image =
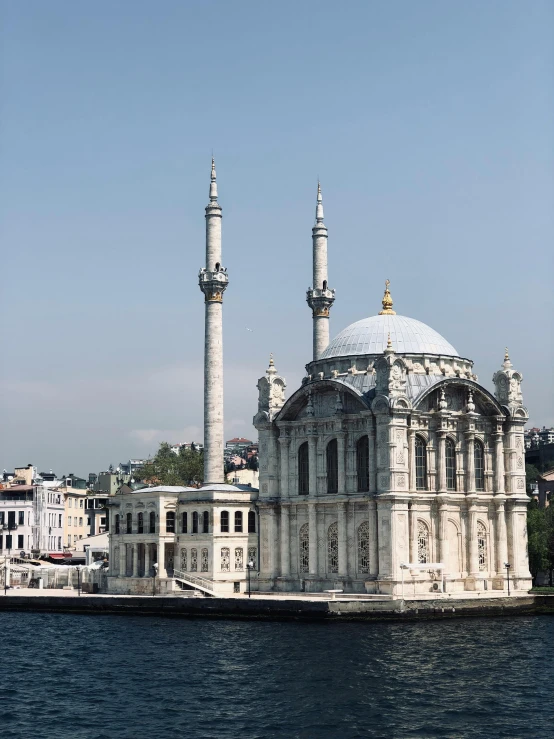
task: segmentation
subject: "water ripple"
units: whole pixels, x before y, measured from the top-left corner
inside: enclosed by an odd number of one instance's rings
[[[409,739],[515,739],[554,736],[548,709],[554,677],[554,620],[550,617],[443,621],[402,624],[313,624],[225,622],[109,616],[0,613],[0,625],[4,634],[0,678],[0,730],[2,739],[150,739],[156,737],[194,739],[329,739],[367,737]]]

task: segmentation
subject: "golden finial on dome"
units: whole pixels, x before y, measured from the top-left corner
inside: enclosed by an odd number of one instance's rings
[[[384,295],[382,301],[383,310],[379,312],[379,315],[396,315],[396,311],[392,310],[393,302],[390,292],[389,287],[391,281],[387,279],[385,282],[385,290]]]

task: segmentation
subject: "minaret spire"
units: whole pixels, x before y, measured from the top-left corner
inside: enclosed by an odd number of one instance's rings
[[[329,313],[335,299],[335,291],[328,288],[327,240],[328,236],[327,229],[324,223],[324,217],[321,187],[318,181],[315,224],[312,230],[313,267],[313,285],[307,292],[307,303],[312,308],[313,322],[313,361],[317,360],[329,343]]]
[[[199,271],[199,286],[205,297],[205,338],[204,361],[204,483],[225,483],[223,456],[224,445],[223,414],[223,362],[222,339],[222,312],[223,294],[228,284],[227,270],[221,266],[221,234],[222,210],[218,202],[215,162],[212,156],[209,202],[206,208],[206,266]]]

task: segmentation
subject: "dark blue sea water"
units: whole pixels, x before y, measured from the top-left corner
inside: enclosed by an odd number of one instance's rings
[[[441,621],[403,624],[321,624],[269,623],[51,614],[0,613],[0,739],[204,739],[406,737],[493,738],[554,737],[554,617]]]

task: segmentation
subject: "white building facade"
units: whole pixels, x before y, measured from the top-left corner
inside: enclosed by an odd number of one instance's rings
[[[327,296],[323,307],[312,297],[327,288],[326,230],[322,231],[323,215],[320,191],[314,230],[314,287],[307,292],[314,319],[313,359],[300,388],[285,402],[285,380],[277,375],[273,362],[259,384],[259,407],[254,423],[259,433],[261,550],[260,589],[319,591],[336,588],[349,592],[400,594],[403,576],[414,594],[438,590],[443,569],[418,569],[426,563],[444,565],[446,589],[452,592],[506,588],[506,563],[515,587],[525,591],[531,587],[527,550],[524,429],[528,414],[522,403],[521,374],[513,370],[507,353],[502,367],[494,376],[494,395],[478,383],[471,360],[461,357],[451,344],[424,323],[395,314],[388,281],[379,314],[352,324],[322,348],[334,292]]]

